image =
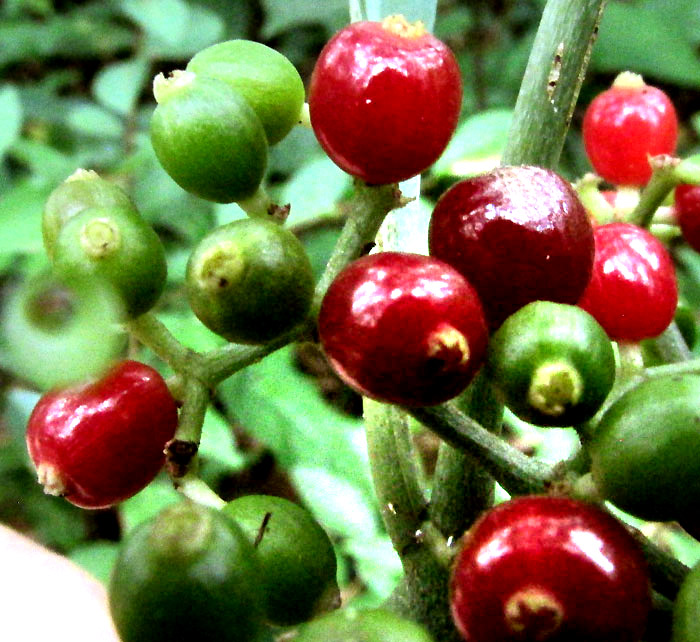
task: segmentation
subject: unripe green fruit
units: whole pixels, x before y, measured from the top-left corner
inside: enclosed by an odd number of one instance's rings
[[[134,204],[126,193],[119,187],[113,183],[100,177],[97,173],[91,170],[79,169],[51,192],[45,204],[42,217],[42,235],[45,248],[49,258],[53,258],[53,253],[55,241],[61,229],[68,220],[85,209],[95,207],[117,207],[136,211]]]
[[[226,83],[216,78],[202,77],[190,71],[176,71],[167,79],[160,75],[154,80],[154,91],[158,104],[152,116],[150,128],[152,146],[161,164],[174,181],[187,191],[210,201],[226,203],[242,200],[254,195],[261,182],[267,165],[267,141],[263,127],[255,112],[243,97]]]
[[[297,624],[308,620],[317,613],[336,608],[340,602],[339,590],[336,581],[336,558],[332,544],[325,532],[308,511],[283,498],[263,495],[246,495],[238,498],[227,504],[223,511],[233,518],[255,545],[257,556],[262,568],[261,582],[267,594],[267,617],[270,622],[281,626]]]
[[[186,501],[166,508],[154,518],[142,524],[127,536],[114,567],[109,587],[110,610],[117,630],[123,642],[190,642],[194,640],[225,642],[251,642],[261,632],[263,596],[259,582],[260,571],[252,545],[238,526],[219,511]]]
[[[164,248],[158,236],[151,226],[134,211],[129,209],[112,207],[108,208],[87,208],[67,221],[56,238],[54,250],[54,267],[58,273],[69,274],[95,275],[109,282],[124,302],[126,314],[131,317],[135,317],[149,310],[154,305],[161,294],[165,285],[167,270]]]
[[[697,642],[700,638],[700,563],[698,563],[686,577],[675,600],[673,612],[672,642]]]
[[[509,317],[492,337],[489,346],[485,372],[494,383],[505,404],[521,419],[542,426],[569,426],[588,420],[598,411],[611,389],[615,378],[615,360],[612,345],[606,333],[591,315],[576,306],[545,301],[535,301],[521,308]]]
[[[284,138],[298,121],[304,101],[305,94],[303,82],[298,72],[287,58],[275,50],[260,43],[247,40],[237,39],[215,44],[197,53],[187,65],[186,70],[224,80],[247,101],[257,114],[265,130],[268,142],[272,145]]]
[[[187,296],[192,309],[201,322],[214,332],[233,342],[256,344],[270,341],[304,321],[309,313],[314,287],[314,279],[310,262],[300,241],[288,230],[270,221],[258,219],[242,219],[217,228],[201,240],[192,253],[188,262],[186,276]]]
[[[603,497],[621,509],[643,519],[654,521],[694,521],[700,501],[700,374],[683,374],[646,380],[622,396],[605,412],[588,446],[592,462],[591,472],[596,485]]]
[[[432,642],[432,638],[421,626],[384,609],[360,610],[350,607],[330,613],[314,620],[301,628],[299,635],[295,638],[296,642]]]

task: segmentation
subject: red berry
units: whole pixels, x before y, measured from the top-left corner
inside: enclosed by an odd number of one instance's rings
[[[164,463],[164,445],[173,437],[177,423],[177,408],[165,382],[158,372],[149,366],[133,361],[124,361],[116,366],[98,381],[67,389],[49,392],[39,400],[29,419],[26,436],[29,453],[36,467],[39,479],[47,493],[64,496],[71,503],[86,508],[103,508],[124,500],[138,492],[154,478]]]
[[[673,263],[662,243],[647,231],[630,223],[617,222],[600,226],[595,229],[595,258],[592,276],[589,284],[579,301],[579,306],[591,314],[614,340],[635,341],[657,336],[666,328],[673,319],[678,301],[677,285]]]
[[[528,303],[537,300],[548,300],[560,303],[576,304],[590,277],[594,248],[592,226],[585,209],[570,184],[551,170],[530,166],[498,168],[488,173],[461,181],[444,193],[434,209],[430,223],[429,236],[430,254],[450,264],[472,284],[479,294],[491,327],[497,327],[511,314]]]
[[[673,104],[662,90],[645,84],[641,76],[626,72],[619,75],[611,87],[597,96],[586,110],[583,123],[583,138],[587,154],[596,172],[607,181],[620,185],[643,185],[647,183],[652,172],[648,157],[664,154],[674,154],[678,130],[678,120]]]
[[[324,47],[313,71],[309,93],[310,118],[315,133],[320,143],[332,160],[345,171],[371,184],[382,184],[402,181],[422,172],[440,156],[456,128],[461,104],[462,87],[460,71],[453,55],[446,45],[427,32],[420,23],[411,26],[400,16],[392,16],[381,22],[355,22],[338,32]]]
[[[464,278],[448,265],[432,257],[400,252],[385,252],[364,257],[347,266],[332,283],[323,301],[319,317],[319,331],[322,345],[334,368],[345,381],[364,395],[388,402],[414,406],[438,404],[458,394],[467,386],[484,360],[487,341],[487,330],[480,302],[474,290]]]
[[[674,200],[676,216],[684,238],[689,245],[695,250],[700,252],[700,185],[682,184],[676,187]]]
[[[595,506],[566,498],[528,495],[496,506],[478,520],[467,534],[454,566],[451,584],[451,607],[454,620],[463,637],[470,642],[499,642],[532,640],[554,642],[637,642],[643,634],[650,605],[650,589],[644,559],[634,540],[616,519]]]

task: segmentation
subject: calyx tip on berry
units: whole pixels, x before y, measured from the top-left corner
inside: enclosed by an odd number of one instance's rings
[[[98,179],[100,178],[99,174],[95,171],[90,169],[78,168],[69,176],[64,180],[64,183],[67,183],[75,181],[84,180]]]
[[[612,84],[613,87],[620,89],[622,88],[627,89],[643,89],[646,85],[642,75],[629,71],[623,71],[617,75]]]
[[[166,77],[162,72],[156,75],[153,82],[153,92],[155,100],[159,104],[166,100],[171,95],[180,89],[191,84],[196,76],[194,72],[183,70],[174,70]]]
[[[561,604],[550,592],[538,587],[528,587],[517,591],[508,598],[504,605],[504,611],[505,621],[509,629],[515,634],[523,635],[528,639],[539,641],[545,640],[558,631],[562,623],[564,610]]]
[[[80,235],[80,244],[82,248],[88,256],[93,259],[99,259],[111,255],[121,247],[121,234],[119,229],[111,219],[107,218],[96,218],[88,221],[82,229]]]
[[[66,488],[64,480],[58,469],[54,465],[47,463],[42,463],[37,466],[37,479],[40,485],[42,485],[45,494],[56,496],[64,496],[66,493]]]
[[[458,367],[466,365],[470,356],[470,349],[465,335],[452,325],[443,323],[428,337],[428,358],[441,362],[440,370],[447,371],[456,366]]]
[[[565,362],[543,363],[533,374],[530,386],[528,390],[528,403],[534,408],[545,415],[556,417],[564,414],[569,406],[575,406],[579,401],[583,393],[583,381],[581,375],[576,368]]]
[[[200,287],[208,291],[216,291],[224,289],[239,278],[245,267],[245,262],[234,242],[223,241],[203,253],[199,261],[194,265],[193,274]]]
[[[423,22],[419,21],[412,23],[408,22],[404,16],[400,14],[392,14],[383,19],[382,23],[382,28],[396,35],[406,38],[418,38],[424,35],[427,31]]]

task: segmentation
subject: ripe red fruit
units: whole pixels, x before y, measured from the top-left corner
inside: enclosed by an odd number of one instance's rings
[[[679,224],[684,238],[689,245],[695,250],[700,252],[700,185],[681,184],[677,186],[675,190],[674,205],[678,223]]]
[[[551,170],[531,166],[500,167],[488,173],[458,182],[441,196],[432,214],[429,231],[430,254],[450,264],[472,284],[479,294],[491,327],[497,327],[511,314],[528,303],[538,300],[575,304],[586,286],[590,277],[594,248],[592,226],[585,209],[570,184]]]
[[[634,540],[616,519],[595,506],[566,498],[529,495],[500,504],[481,517],[468,532],[455,562],[451,583],[451,608],[456,627],[468,642],[499,642],[533,640],[555,642],[637,642],[643,634],[650,605],[650,588],[644,559]]]
[[[671,154],[675,151],[678,129],[678,120],[673,104],[662,90],[645,84],[641,76],[625,72],[617,77],[611,87],[597,96],[590,104],[585,112],[582,133],[587,154],[595,171],[605,180],[618,185],[643,185],[647,183],[652,172],[648,157],[664,154]]]
[[[67,389],[49,392],[39,400],[29,419],[26,437],[29,453],[36,467],[39,481],[47,493],[64,496],[71,503],[86,508],[103,508],[124,500],[138,492],[154,478],[164,463],[164,445],[173,437],[177,423],[177,408],[165,382],[158,372],[149,366],[133,361],[124,361],[116,366],[98,381]]]
[[[332,283],[323,301],[319,317],[319,332],[322,345],[334,368],[343,379],[362,394],[382,401],[413,406],[438,404],[458,394],[467,386],[484,360],[487,341],[487,330],[479,298],[469,283],[450,266],[432,257],[400,252],[385,252],[364,257],[347,266]]]
[[[461,104],[462,87],[460,71],[453,55],[446,45],[426,31],[421,23],[410,25],[400,16],[390,16],[382,22],[355,22],[338,32],[324,47],[314,68],[309,89],[309,103],[311,124],[320,143],[331,159],[345,171],[371,184],[382,184],[402,181],[422,172],[440,156],[456,128]]]
[[[616,222],[600,226],[595,229],[595,260],[591,279],[579,302],[579,306],[591,314],[614,340],[635,341],[657,336],[666,328],[673,319],[678,301],[677,285],[673,263],[662,243],[647,231],[630,223]]]

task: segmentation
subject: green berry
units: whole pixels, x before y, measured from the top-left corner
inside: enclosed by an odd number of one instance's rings
[[[158,236],[151,226],[134,211],[126,208],[88,208],[75,215],[65,224],[56,238],[54,250],[54,266],[58,273],[71,274],[95,275],[109,282],[124,302],[127,315],[131,317],[137,316],[152,308],[163,291],[167,270],[164,248]]]
[[[175,71],[168,79],[159,74],[154,81],[154,91],[158,104],[152,116],[150,128],[152,146],[161,164],[174,181],[191,193],[214,202],[228,203],[248,198],[256,192],[262,180],[267,165],[267,142],[262,124],[253,109],[239,93],[219,79],[200,76],[190,71]]]
[[[569,426],[588,420],[598,411],[611,389],[615,378],[615,360],[612,345],[606,333],[590,314],[575,306],[544,301],[535,301],[521,308],[509,317],[492,337],[489,346],[486,371],[506,405],[521,419],[541,426]]]
[[[644,381],[618,399],[603,415],[588,446],[592,462],[591,472],[597,487],[603,496],[621,509],[643,519],[654,521],[695,521],[700,500],[700,390],[700,374],[686,374],[655,378]]]
[[[295,68],[287,58],[273,49],[257,42],[237,39],[215,44],[197,53],[188,64],[186,69],[201,75],[211,76],[226,82],[247,101],[257,114],[265,130],[268,142],[272,145],[284,138],[298,121],[305,97],[303,81]]]
[[[301,628],[299,635],[295,638],[295,642],[432,642],[430,635],[420,626],[389,611],[381,609],[361,610],[350,607],[333,612],[314,620]]]
[[[259,582],[260,571],[252,545],[238,526],[219,511],[189,502],[184,502],[165,508],[154,518],[140,525],[126,537],[115,565],[109,587],[109,600],[112,617],[122,642],[182,642],[196,640],[210,640],[220,642],[250,642],[260,633],[263,622],[262,606],[264,597]]]
[[[200,241],[192,253],[188,262],[186,276],[187,295],[192,309],[201,322],[214,332],[233,342],[256,344],[270,341],[304,321],[309,313],[314,287],[314,280],[310,262],[300,241],[288,230],[270,221],[258,219],[242,219],[217,228]]]
[[[95,207],[119,207],[136,211],[134,204],[126,193],[114,183],[102,178],[93,170],[78,169],[62,183],[51,192],[45,204],[42,217],[42,233],[44,245],[48,255],[52,259],[55,240],[64,224],[75,215],[85,209]]]
[[[293,625],[309,620],[315,614],[337,607],[340,599],[336,578],[336,556],[331,542],[325,532],[307,510],[283,498],[263,495],[246,495],[233,500],[223,510],[238,523],[251,541],[255,543],[258,560],[262,568],[262,583],[266,591],[268,621],[278,625]]]
[[[672,642],[697,642],[700,638],[700,563],[698,563],[686,577],[675,600],[673,612]]]

